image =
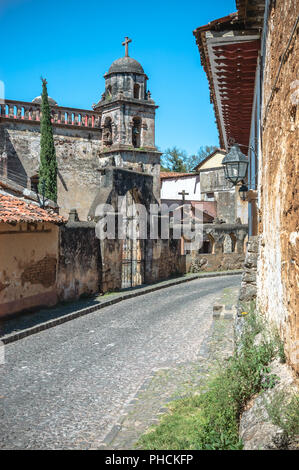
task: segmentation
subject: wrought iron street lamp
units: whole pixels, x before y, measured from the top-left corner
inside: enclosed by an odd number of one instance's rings
[[[236,185],[244,180],[246,176],[248,167],[248,158],[242,153],[238,144],[234,144],[224,158],[223,157],[222,163],[224,167],[225,178],[231,182],[236,186]]]
[[[242,184],[239,190],[239,194],[241,199],[244,201],[246,201],[247,197],[248,189],[247,185],[242,182]]]

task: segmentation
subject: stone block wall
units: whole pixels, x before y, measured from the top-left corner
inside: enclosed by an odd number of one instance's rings
[[[247,251],[244,264],[244,270],[242,276],[241,286],[239,298],[240,302],[255,300],[257,295],[257,271],[258,249],[258,236],[253,236],[249,238],[248,244]]]
[[[260,234],[260,253],[257,278],[258,284],[257,298],[259,307],[271,323],[277,326],[285,343],[286,354],[290,363],[297,372],[299,372],[299,307],[298,280],[299,264],[298,260],[299,246],[299,198],[298,194],[299,148],[298,128],[299,124],[298,97],[298,59],[299,55],[298,26],[294,29],[299,9],[299,0],[277,0],[271,3],[268,24],[268,33],[266,43],[266,59],[264,75],[262,124],[263,128],[262,155],[259,168]],[[274,90],[273,86],[278,75],[278,80]]]

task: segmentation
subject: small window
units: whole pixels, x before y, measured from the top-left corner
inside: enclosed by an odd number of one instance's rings
[[[105,146],[109,146],[112,145],[112,121],[110,117],[106,117],[104,125],[103,134],[102,136],[103,142]]]
[[[203,241],[203,245],[202,246],[199,250],[198,253],[201,254],[207,254],[212,253],[212,245],[210,241]]]
[[[140,95],[140,88],[139,84],[134,84],[134,97],[135,99],[139,99]]]
[[[208,234],[204,238],[202,246],[199,250],[198,253],[201,254],[209,254],[214,253],[214,249],[215,241],[212,235]]]
[[[215,200],[214,193],[212,192],[208,192],[210,193],[206,193],[206,200],[209,201],[213,201]]]
[[[133,118],[132,137],[132,143],[134,148],[139,148],[141,140],[140,141],[141,127],[141,119],[138,117],[134,118]]]
[[[110,85],[108,85],[106,89],[106,98],[109,99],[112,97],[112,86]]]
[[[38,175],[35,175],[30,178],[31,184],[31,191],[36,192],[34,193],[38,193],[39,178]]]

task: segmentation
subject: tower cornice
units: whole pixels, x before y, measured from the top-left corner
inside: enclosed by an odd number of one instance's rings
[[[95,111],[110,107],[112,105],[118,105],[125,104],[136,105],[140,108],[143,106],[148,108],[152,108],[156,109],[160,107],[152,100],[146,100],[130,98],[124,96],[123,98],[119,97],[115,99],[106,100],[102,100],[96,104],[93,108]]]

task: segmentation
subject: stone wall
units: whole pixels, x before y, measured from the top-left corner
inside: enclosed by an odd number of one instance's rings
[[[103,172],[108,167],[117,167],[152,175],[154,183],[153,188],[156,199],[159,200],[160,194],[160,152],[147,152],[142,150],[122,151],[115,148],[102,153],[101,134],[100,129],[84,129],[59,126],[53,126],[54,141],[58,166],[58,176],[57,180],[58,192],[58,203],[61,215],[67,217],[73,206],[77,209],[80,220],[87,220],[90,209],[98,191],[103,184]],[[23,186],[30,188],[30,178],[38,174],[40,147],[40,127],[38,121],[31,124],[20,121],[11,122],[7,120],[0,124],[0,156],[5,151],[7,155],[7,174],[8,178]]]
[[[60,126],[60,127],[53,126],[54,140],[58,166],[58,203],[61,215],[67,216],[71,208],[76,207],[80,218],[86,221],[88,212],[100,184],[101,177],[98,160],[101,143],[101,133],[99,129],[74,129]],[[38,173],[40,148],[40,126],[37,121],[30,124],[20,121],[13,122],[3,121],[0,125],[0,156],[4,150],[7,155],[7,176],[14,181],[25,186],[30,185],[30,178]]]
[[[217,204],[217,217],[223,220],[228,223],[234,223],[236,218],[235,201],[236,197],[235,192],[235,187],[231,188],[232,185],[226,180],[224,176],[224,172],[223,168],[217,168],[213,169],[205,170],[200,172],[200,186],[201,196],[203,200],[207,200],[207,193],[214,193],[214,197]]]
[[[44,306],[52,306],[57,302],[56,279],[58,260],[58,238],[59,228],[55,224],[45,223],[28,224],[24,223],[13,226],[8,224],[0,223],[0,316],[4,316]]]
[[[99,187],[100,192],[104,186],[107,186],[106,180],[106,176],[113,169],[118,172],[130,171],[130,179],[133,180],[134,176],[133,172],[141,179],[149,175],[152,177],[152,181],[151,188],[147,188],[149,192],[142,195],[145,199],[151,199],[151,202],[158,202],[160,199],[160,152],[148,152],[139,150],[129,151],[123,151],[115,149],[111,149],[102,153],[99,162],[100,173],[105,176],[105,178],[101,178],[101,187]],[[111,185],[111,191],[115,189]]]
[[[173,275],[187,272],[182,260],[185,256],[180,256],[180,240],[149,240],[143,240],[144,246],[143,283],[148,284],[167,279]],[[120,290],[122,287],[122,258],[123,240],[103,240],[100,242],[102,255],[101,276],[101,291],[103,292]]]
[[[163,240],[159,239],[157,240],[147,240],[147,246],[146,259],[147,257],[145,276],[145,283],[151,283],[166,279],[175,274],[185,273],[186,269],[180,259],[186,257],[180,255],[180,240]]]
[[[192,260],[190,268],[191,272],[212,271],[243,269],[245,256],[248,225],[244,224],[203,224],[203,230],[204,240],[209,238],[210,242],[209,253],[205,253],[194,250],[191,252]]]
[[[213,272],[217,271],[238,270],[242,269],[244,265],[244,261],[245,255],[236,253],[224,254],[219,253],[217,254],[204,254],[192,253],[192,261],[190,269],[190,272],[196,273],[199,272]]]
[[[264,76],[262,121],[263,129],[262,159],[260,159],[259,178],[260,221],[259,225],[260,237],[260,255],[258,263],[258,285],[257,298],[259,307],[269,320],[279,328],[285,343],[287,357],[295,370],[299,371],[299,336],[298,255],[299,251],[298,190],[299,150],[298,127],[299,122],[298,101],[298,58],[299,54],[298,35],[298,25],[283,61],[281,60],[290,38],[298,14],[299,0],[277,0],[271,4],[266,45],[266,59]],[[280,74],[274,90],[273,87],[280,67]],[[271,96],[268,108],[266,106]]]
[[[86,222],[69,222],[60,228],[59,241],[59,259],[57,285],[57,290],[59,301],[72,300],[77,299],[82,296],[86,296],[94,294],[101,290],[101,261],[100,242],[95,236],[95,224]]]
[[[133,147],[132,131],[133,127],[133,119],[138,117],[140,120],[140,139],[138,148],[148,148],[154,150],[155,148],[155,105],[148,102],[137,100],[126,100],[120,105],[119,100],[109,102],[108,104],[104,104],[104,108],[102,112],[102,128],[104,129],[107,122],[111,123],[111,134],[113,144],[123,145],[127,145],[128,148]],[[123,111],[123,106],[125,106],[125,114]]]
[[[257,270],[258,248],[258,237],[253,236],[249,238],[246,256],[245,258],[244,269],[242,276],[241,286],[239,298],[240,302],[255,300],[257,295]]]

